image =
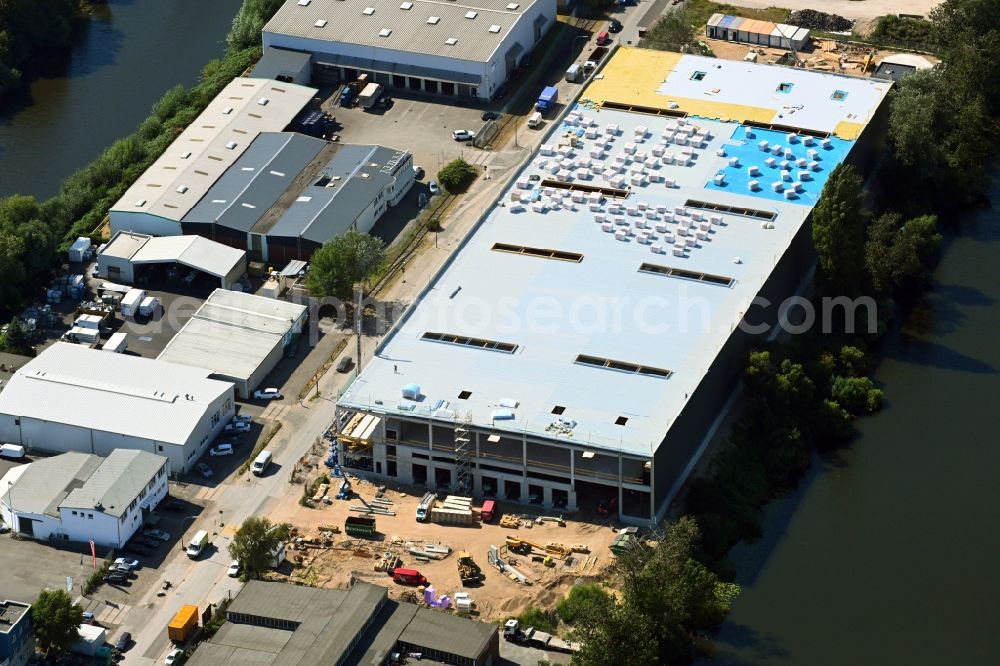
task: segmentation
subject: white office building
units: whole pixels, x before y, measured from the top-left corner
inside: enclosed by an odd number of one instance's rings
[[[491,99],[516,68],[535,47],[556,20],[556,0],[463,0],[455,2],[428,0],[288,0],[263,29],[264,47],[278,47],[312,54],[315,75],[332,74],[339,80],[355,80],[360,73],[369,73],[374,81],[393,88],[416,90],[442,95]]]
[[[167,494],[170,462],[162,456],[142,451],[119,449],[105,458],[87,453],[71,452],[12,468],[0,481],[2,492],[0,507],[4,521],[15,533],[39,540],[62,540],[85,543],[92,540],[98,546],[120,548],[142,527],[148,514]]]

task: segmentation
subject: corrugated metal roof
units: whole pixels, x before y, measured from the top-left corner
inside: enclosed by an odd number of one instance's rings
[[[496,625],[478,622],[473,622],[435,610],[420,608],[400,636],[400,641],[430,649],[471,659],[478,657],[498,630]]]
[[[313,0],[304,6],[293,0],[288,0],[264,28],[264,32],[310,38],[319,40],[433,55],[480,62],[487,62],[525,12],[537,0],[466,0],[462,2],[443,2],[439,0],[413,0],[411,9],[401,9],[402,0]],[[458,39],[454,46],[444,43],[450,36]],[[494,33],[489,32],[491,25],[500,25],[501,31]],[[390,28],[392,33],[383,38],[379,32]],[[476,12],[475,18],[465,18],[470,11]],[[440,20],[432,24],[427,21],[433,16]],[[368,7],[375,10],[366,14]]]
[[[0,394],[0,413],[55,422],[168,443],[183,444],[204,417],[210,403],[233,390],[230,383],[208,378],[209,370],[123,354],[110,354],[69,343],[57,342],[19,370]]]
[[[714,13],[707,22],[708,27],[713,27],[718,26],[720,22],[724,17],[725,15],[719,13]]]
[[[281,345],[284,337],[305,312],[306,306],[240,292],[216,289],[179,332],[173,337],[159,356],[158,360],[199,367],[207,367],[215,374],[247,380],[277,346]]]
[[[245,258],[246,252],[196,235],[152,237],[136,252],[131,261],[136,264],[176,262],[220,278],[224,277]]]
[[[222,90],[206,108],[135,182],[110,210],[121,212],[146,213],[177,221],[190,211],[212,185],[243,152],[261,131],[282,131],[312,98],[317,89],[265,79],[236,78]]]
[[[298,72],[307,66],[312,58],[311,54],[292,50],[272,47],[268,47],[263,50],[263,55],[251,72],[249,77],[258,78],[273,79],[288,72]]]
[[[100,254],[106,256],[127,259],[131,259],[135,254],[152,236],[126,231],[119,231],[112,238],[104,249]]]
[[[244,232],[249,231],[278,200],[298,175],[326,146],[327,142],[300,134],[280,132],[265,132],[256,137],[249,147],[229,169],[217,180],[198,204],[184,217],[183,222],[208,224],[216,222],[228,228]]]
[[[145,451],[122,449],[116,449],[105,459],[99,465],[83,486],[70,492],[60,505],[69,508],[95,509],[99,505],[103,507],[102,512],[119,517],[128,509],[129,505],[151,481],[155,479],[157,474],[167,463],[167,458]]]
[[[17,513],[43,514],[59,517],[58,508],[61,502],[74,490],[83,486],[101,463],[102,457],[78,452],[70,452],[49,458],[42,458],[22,467],[23,471],[12,487],[3,487],[4,501],[10,507],[13,498],[13,507]]]

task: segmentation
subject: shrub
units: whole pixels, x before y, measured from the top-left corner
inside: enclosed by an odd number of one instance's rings
[[[556,612],[561,620],[571,624],[580,614],[584,605],[591,603],[603,603],[608,596],[607,592],[598,584],[575,585],[570,591],[569,595],[556,606]]]
[[[458,158],[444,166],[438,173],[438,179],[441,185],[452,194],[464,192],[476,177],[476,172],[473,166],[468,163],[462,158]]]
[[[531,627],[544,632],[550,633],[555,631],[558,621],[556,614],[550,610],[546,610],[536,607],[529,607],[516,618],[522,627],[526,629]]]

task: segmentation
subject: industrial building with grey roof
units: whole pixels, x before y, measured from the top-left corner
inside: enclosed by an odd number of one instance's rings
[[[353,81],[359,73],[369,73],[375,81],[387,86],[447,95],[491,99],[556,21],[556,0],[463,0],[447,3],[434,0],[288,0],[263,29],[264,47],[278,47],[311,54],[315,71]]]
[[[226,610],[227,622],[211,640],[200,645],[190,660],[191,666],[225,666],[250,663],[263,664],[318,664],[380,666],[397,650],[418,651],[443,663],[484,666],[499,660],[499,633],[495,626],[389,599],[386,588],[358,581],[348,590],[310,588],[274,582],[249,581]]]
[[[105,458],[88,453],[70,452],[11,468],[0,482],[4,492],[0,500],[0,511],[6,524],[19,534],[38,539],[60,539],[81,542],[92,540],[97,544],[118,547],[125,543],[143,523],[144,513],[153,508],[166,496],[170,463],[165,457],[144,451],[116,449]]]
[[[294,260],[307,260],[319,246],[351,229],[367,232],[390,206],[395,205],[409,190],[414,180],[412,157],[408,152],[382,146],[332,143],[295,133],[270,132],[260,134],[234,164],[218,179],[201,200],[182,220],[183,233],[201,235],[231,246],[245,248],[261,260],[281,264]]]

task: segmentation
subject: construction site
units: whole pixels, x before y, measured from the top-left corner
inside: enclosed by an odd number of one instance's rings
[[[294,526],[285,550],[290,565],[270,574],[271,579],[322,587],[346,588],[353,579],[386,586],[392,598],[431,605],[477,616],[486,621],[508,618],[531,606],[551,607],[567,595],[569,589],[580,580],[597,577],[613,560],[612,543],[622,538],[611,524],[582,523],[554,512],[532,511],[520,504],[488,501],[477,507],[470,498],[431,493],[421,488],[386,488],[336,469],[332,477],[314,456],[301,460],[297,472],[304,493],[298,503],[284,502],[268,514],[272,521]]]

